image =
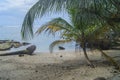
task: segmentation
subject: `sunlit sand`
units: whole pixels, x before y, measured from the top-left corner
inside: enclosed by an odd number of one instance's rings
[[[95,68],[90,68],[87,64],[84,59],[84,56],[82,52],[78,53],[66,51],[59,51],[61,52],[51,53],[33,53],[35,54],[31,56],[27,55],[22,56],[24,57],[19,57],[18,55],[14,56],[7,56],[1,57],[0,55],[0,65],[1,63],[0,70],[0,76],[1,80],[93,80],[94,78],[101,77],[109,78],[116,74],[119,74],[116,72],[115,74],[115,70],[114,67],[109,64],[104,58],[101,58],[101,54],[98,51],[88,52],[90,58],[94,64],[95,66]],[[115,58],[117,60],[118,60],[120,55],[119,56],[120,51],[118,50],[107,50],[109,51],[104,51]]]

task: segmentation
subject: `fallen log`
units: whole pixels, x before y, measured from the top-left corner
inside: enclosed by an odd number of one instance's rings
[[[27,48],[25,49],[27,50],[15,51],[17,52],[12,52],[1,54],[0,55],[1,56],[6,56],[19,55],[25,54],[32,55],[35,50],[36,50],[36,46],[34,45],[32,45]]]

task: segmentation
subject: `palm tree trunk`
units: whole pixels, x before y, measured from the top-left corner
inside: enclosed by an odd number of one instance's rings
[[[115,66],[116,69],[120,71],[120,67],[114,59],[106,54],[100,49],[99,50],[105,58],[109,61],[110,61],[110,63],[114,66]]]
[[[94,68],[94,66],[91,62],[88,56],[86,51],[86,47],[84,43],[83,48],[83,50],[85,58],[87,62],[90,67]]]
[[[85,58],[87,62],[90,67],[94,68],[94,66],[91,62],[87,54],[86,49],[86,39],[84,35],[84,32],[82,32],[82,39],[81,46],[83,50]]]

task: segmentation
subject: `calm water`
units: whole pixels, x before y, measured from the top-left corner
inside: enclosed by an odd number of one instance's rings
[[[49,47],[50,43],[52,43],[54,41],[59,39],[59,36],[55,36],[55,37],[51,35],[46,34],[42,34],[38,36],[35,36],[32,40],[26,41],[29,42],[37,46],[36,52],[49,52]],[[0,40],[13,40],[17,41],[24,42],[21,38],[20,32],[21,28],[22,27],[0,27]],[[73,50],[74,48],[74,43],[70,43],[70,44],[61,45],[67,49],[65,50]],[[22,47],[18,49],[11,49],[14,50],[24,49],[26,47]],[[55,51],[58,51],[58,47],[57,48],[56,46]],[[34,30],[35,30],[38,28],[36,27]]]

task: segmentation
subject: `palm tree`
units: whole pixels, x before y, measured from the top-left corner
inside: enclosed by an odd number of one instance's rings
[[[94,67],[92,63],[91,63],[89,59],[86,51],[86,46],[84,46],[88,43],[96,42],[101,36],[103,40],[104,36],[105,37],[106,32],[110,31],[109,30],[109,26],[108,29],[106,26],[96,27],[98,26],[87,27],[89,28],[84,31],[85,37],[82,37],[83,30],[82,33],[80,29],[78,29],[78,27],[73,26],[73,24],[76,25],[73,23],[72,25],[70,24],[68,22],[61,18],[56,18],[54,19],[53,20],[49,22],[44,25],[43,25],[38,29],[36,33],[39,34],[41,34],[43,32],[49,32],[47,33],[55,35],[56,32],[59,32],[62,39],[63,40],[57,40],[52,43],[51,42],[50,48],[50,52],[52,52],[54,47],[55,46],[60,44],[67,43],[73,41],[79,44],[79,47],[80,45],[83,49],[86,60],[88,64],[92,67]],[[112,64],[118,67],[118,65],[112,58],[107,55],[100,49],[99,48],[99,44],[98,47],[94,46],[96,47],[92,46],[91,48],[98,48],[106,58],[112,62]]]
[[[83,49],[84,53],[87,63],[91,65],[92,66],[93,66],[89,59],[86,51],[86,47],[87,43],[91,43],[89,42],[99,39],[100,35],[102,36],[106,33],[105,32],[109,31],[109,27],[104,26],[99,23],[99,19],[95,18],[97,17],[93,18],[91,18],[95,15],[94,14],[91,16],[90,21],[92,21],[92,23],[88,21],[84,21],[86,17],[83,16],[85,16],[83,12],[83,14],[79,14],[79,9],[78,11],[76,7],[75,11],[74,9],[68,9],[68,12],[71,20],[71,24],[64,20],[65,19],[59,18],[53,19],[53,20],[47,23],[38,29],[37,33],[39,34],[44,31],[50,33],[48,34],[52,33],[53,35],[57,32],[59,31],[61,34],[61,38],[65,40],[58,40],[53,42],[50,46],[50,50],[52,53],[52,48],[56,45],[63,43],[70,42],[70,41],[74,41],[79,44],[79,47],[80,45]]]
[[[48,25],[42,25],[44,26],[39,29],[38,33],[40,33],[45,30],[46,31],[48,31],[53,34],[57,31],[59,31],[64,34],[62,34],[63,39],[65,39],[65,41],[63,40],[62,42],[68,42],[72,40],[79,43],[80,41],[81,46],[83,49],[87,62],[91,65],[91,63],[87,55],[86,50],[86,45],[88,41],[88,39],[90,39],[90,37],[88,38],[89,35],[95,32],[93,31],[102,27],[100,26],[104,26],[106,25],[115,32],[118,32],[115,30],[120,29],[120,28],[117,24],[119,23],[119,16],[120,6],[116,3],[120,3],[120,1],[118,0],[73,0],[39,0],[28,12],[25,17],[22,27],[21,34],[22,32],[22,37],[25,39],[32,38],[33,36],[33,25],[34,19],[39,17],[40,18],[46,14],[47,13],[57,12],[62,11],[66,11],[71,15],[71,19],[72,25],[68,24],[65,20],[61,19],[54,20],[47,24]],[[57,41],[57,43],[60,42],[62,41]],[[118,15],[116,16],[112,17],[114,16],[112,15]],[[60,23],[64,23],[64,25],[62,24]],[[56,21],[56,23],[53,22]],[[53,26],[48,26],[51,25]],[[54,44],[56,43],[55,41]],[[112,21],[112,25],[111,23]],[[51,46],[53,46],[52,44]]]
[[[86,45],[85,47],[86,43],[86,38],[82,36],[82,33],[85,33],[82,31],[81,33],[81,29],[78,28],[80,27],[72,26],[76,24],[74,22],[72,25],[63,19],[61,18],[56,18],[46,24],[41,26],[37,31],[38,35],[39,34],[42,32],[44,32],[44,31],[49,33],[50,34],[56,35],[54,34],[57,32],[61,33],[60,34],[61,39],[62,38],[61,40],[57,40],[52,43],[51,43],[50,47],[50,51],[52,52],[54,47],[55,46],[59,44],[65,43],[73,41],[79,43],[80,46],[80,43],[83,49],[86,60],[89,65],[93,67],[93,65],[90,61],[87,54],[86,49]],[[84,34],[86,35],[89,33]]]

